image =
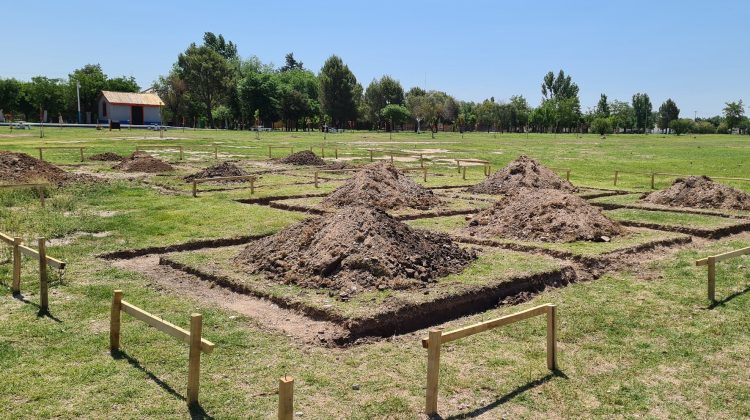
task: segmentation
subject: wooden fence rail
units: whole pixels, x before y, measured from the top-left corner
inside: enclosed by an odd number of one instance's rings
[[[121,312],[124,312],[158,330],[190,345],[188,368],[187,403],[191,406],[199,404],[200,360],[201,353],[211,354],[216,346],[211,342],[202,338],[202,314],[191,313],[190,332],[153,315],[121,299],[123,295],[122,290],[115,290],[113,296],[110,325],[110,351],[117,352],[120,348]]]
[[[517,322],[529,318],[541,315],[546,315],[547,321],[547,367],[551,370],[557,370],[556,327],[556,305],[546,304],[492,320],[482,322],[446,333],[439,329],[430,329],[428,337],[422,340],[422,346],[427,349],[428,355],[426,402],[425,413],[431,416],[437,414],[437,404],[440,362],[440,353],[441,345],[482,332]]]
[[[37,147],[39,154],[39,159],[43,161],[43,150],[57,149],[58,150],[79,150],[80,154],[80,161],[84,163],[84,150],[87,147],[64,146],[46,146],[44,147]]]
[[[466,165],[463,167],[461,166],[461,162],[470,163],[478,163],[483,165],[484,173],[485,177],[489,177],[491,173],[491,164],[488,160],[478,159],[455,159],[457,166],[457,170],[460,174],[463,168],[463,174],[464,174],[463,179],[465,179],[465,171]]]
[[[334,152],[334,155],[335,159],[338,159],[338,147],[332,147],[328,147],[324,145],[319,145],[321,146],[317,146],[320,148],[321,158],[325,158],[325,152],[326,148],[330,149],[333,148]],[[314,147],[316,146],[310,146],[310,151],[313,152]]]
[[[213,182],[226,181],[249,180],[250,182],[251,195],[255,193],[255,183],[258,177],[254,175],[243,175],[241,176],[215,177],[211,178],[203,178],[193,179],[192,184],[192,196],[197,197],[198,190],[197,185],[202,183]]]
[[[38,193],[40,200],[41,207],[45,207],[45,197],[44,190],[51,185],[47,183],[20,183],[18,184],[6,184],[0,185],[0,189],[18,189],[25,188],[36,189]]]
[[[707,290],[708,298],[712,303],[716,302],[715,295],[716,267],[716,263],[722,261],[744,255],[750,255],[750,246],[729,252],[701,259],[695,261],[695,266],[701,266],[705,265],[708,266],[708,271]]]
[[[369,156],[370,162],[374,162],[374,154],[379,153],[384,156],[388,156],[391,164],[395,163],[394,162],[394,156],[401,156],[415,158],[413,157],[418,156],[418,160],[420,164],[420,168],[424,168],[424,153],[409,153],[405,152],[384,150],[376,149],[364,149],[369,152]]]
[[[290,150],[290,154],[293,154],[294,152],[294,147],[292,146],[273,146],[269,145],[268,148],[268,158],[271,159],[272,157],[272,149],[288,149]]]
[[[179,149],[179,160],[182,161],[184,160],[184,147],[181,145],[136,145],[136,151],[142,151],[154,149]]]
[[[650,177],[650,183],[651,189],[655,189],[655,180],[657,176],[681,177],[696,176],[694,175],[690,175],[670,173],[660,172],[635,172],[616,170],[614,173],[614,180],[613,185],[617,186],[620,174],[640,175],[644,175]],[[750,182],[750,178],[731,177],[713,176],[708,176],[709,178],[717,180],[724,180],[743,181]]]
[[[46,253],[46,238],[38,238],[38,251],[24,245],[20,237],[13,237],[0,233],[0,241],[4,242],[12,247],[13,262],[13,270],[11,290],[14,295],[20,294],[21,288],[21,271],[22,255],[37,259],[39,263],[40,289],[40,311],[44,312],[48,312],[49,308],[48,299],[48,279],[47,266],[63,270],[66,265],[63,261],[50,257]]]

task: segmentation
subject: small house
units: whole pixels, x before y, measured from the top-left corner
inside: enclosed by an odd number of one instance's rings
[[[98,97],[97,101],[98,123],[118,122],[124,124],[138,125],[161,124],[161,108],[164,104],[162,100],[154,93],[140,93],[122,92],[102,91]]]

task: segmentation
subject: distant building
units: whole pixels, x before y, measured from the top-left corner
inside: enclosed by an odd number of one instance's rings
[[[97,101],[98,113],[98,122],[104,124],[110,121],[117,122],[124,124],[140,125],[161,124],[161,108],[164,104],[157,94],[153,93],[138,93],[122,92],[102,91],[98,97]]]

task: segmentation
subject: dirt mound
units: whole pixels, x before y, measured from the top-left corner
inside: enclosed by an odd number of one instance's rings
[[[352,166],[345,162],[341,161],[337,162],[335,162],[329,163],[326,167],[326,169],[331,169],[335,170],[344,169],[348,169],[352,168]]]
[[[641,198],[641,202],[677,207],[688,207],[710,209],[750,210],[750,195],[744,192],[728,186],[717,183],[705,176],[690,176],[685,178],[679,178],[667,189],[646,194]]]
[[[451,241],[447,235],[412,229],[407,225],[394,219],[379,209],[360,207],[347,207],[334,214],[307,219],[275,234],[251,243],[236,257],[235,261],[249,268],[252,273],[263,273],[275,280],[307,287],[341,289],[341,297],[363,290],[419,287],[440,277],[459,272],[476,257],[474,250],[461,249]]]
[[[89,176],[69,173],[62,169],[56,166],[23,153],[17,153],[5,151],[0,151],[0,182],[7,183],[19,183],[46,182],[58,185],[61,185],[73,182],[88,182],[95,181],[96,178]]]
[[[504,198],[471,219],[468,229],[470,234],[476,234],[482,236],[499,236],[512,239],[551,242],[596,241],[607,241],[612,237],[622,233],[622,228],[615,222],[606,217],[601,210],[575,195],[556,190],[528,188],[521,188],[510,191]]]
[[[138,172],[155,173],[173,171],[174,169],[171,165],[144,152],[136,151],[129,157],[123,160],[118,164],[113,167],[113,169],[117,169],[126,172]]]
[[[439,204],[440,200],[429,190],[423,188],[394,166],[384,162],[378,162],[364,167],[359,171],[343,185],[334,191],[323,201],[324,205],[339,207],[354,205],[372,206],[384,209],[389,209],[407,207],[419,209],[429,209]]]
[[[326,163],[323,159],[319,157],[313,152],[309,150],[305,150],[298,152],[294,153],[284,158],[278,160],[278,162],[286,164],[298,165],[319,166],[325,165]]]
[[[249,174],[247,172],[233,163],[229,162],[224,162],[207,168],[206,168],[194,174],[184,177],[184,180],[190,182],[196,179],[220,177],[245,176]],[[233,181],[225,181],[229,183]],[[240,180],[239,182],[244,182]]]
[[[487,194],[504,194],[513,189],[527,187],[525,188],[551,189],[572,192],[579,191],[571,183],[559,177],[556,173],[540,164],[535,160],[530,158],[525,155],[521,155],[515,160],[480,183],[468,188],[467,191],[476,193]]]
[[[121,161],[125,159],[125,157],[115,153],[111,152],[104,152],[106,153],[96,154],[89,157],[88,156],[88,160],[95,161]]]

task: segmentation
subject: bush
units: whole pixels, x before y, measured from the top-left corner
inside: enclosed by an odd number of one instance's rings
[[[673,120],[669,123],[669,127],[672,132],[677,135],[693,132],[694,126],[694,122],[690,119],[677,119]]]
[[[598,117],[593,120],[591,125],[591,129],[596,133],[602,135],[611,134],[613,131],[613,126],[611,118],[607,117]]]
[[[716,134],[716,127],[711,123],[707,121],[700,121],[694,124],[693,133],[698,134]]]

